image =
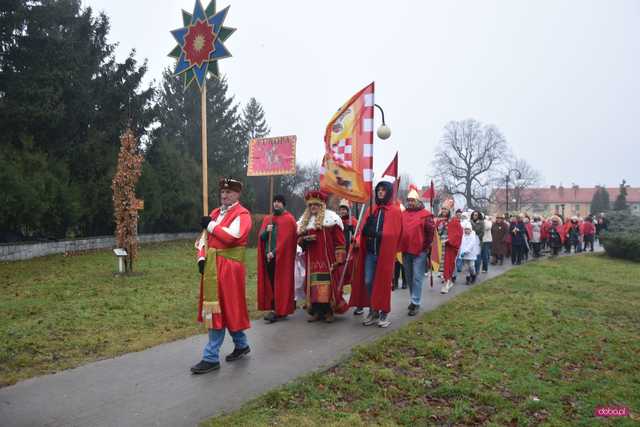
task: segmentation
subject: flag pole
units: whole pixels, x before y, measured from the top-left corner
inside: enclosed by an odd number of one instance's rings
[[[271,249],[273,229],[273,220],[274,222],[273,213],[273,198],[274,184],[274,180],[273,175],[269,176],[270,185],[269,200],[269,211],[270,219],[272,227],[268,234],[268,245],[267,252],[268,254]]]
[[[430,280],[430,288],[433,288],[433,268],[431,258],[431,252],[433,251],[430,251],[429,256],[429,260]],[[434,214],[433,209],[433,181],[431,181],[430,186],[431,191],[430,198],[430,208],[432,215]],[[434,233],[437,232],[434,227]]]
[[[349,250],[346,257],[344,267],[341,274],[340,280],[338,285],[338,289],[342,288],[345,276],[346,271],[348,267],[349,260],[350,260],[353,248],[354,245],[349,241]],[[354,232],[353,236],[355,237],[358,233],[358,232],[364,212],[367,205],[366,203],[363,203],[359,214],[357,223]]]

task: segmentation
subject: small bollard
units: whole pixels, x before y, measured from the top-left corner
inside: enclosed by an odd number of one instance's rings
[[[120,248],[116,248],[112,250],[118,258],[118,273],[123,275],[126,271],[125,264],[125,259],[127,255],[127,253],[125,249]]]

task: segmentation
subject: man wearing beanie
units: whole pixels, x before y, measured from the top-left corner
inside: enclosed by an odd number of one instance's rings
[[[295,309],[294,280],[294,267],[297,244],[297,226],[295,218],[285,209],[286,205],[285,197],[281,195],[276,195],[273,200],[273,215],[267,215],[263,220],[259,233],[260,240],[258,245],[257,270],[258,274],[257,287],[257,297],[258,309],[263,311],[271,310],[263,319],[268,323],[273,323],[293,313]]]

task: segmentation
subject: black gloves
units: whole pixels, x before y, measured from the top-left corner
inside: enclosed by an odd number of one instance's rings
[[[200,274],[204,274],[205,264],[205,260],[201,260],[199,261],[198,262],[198,269]]]
[[[370,215],[367,219],[364,225],[363,230],[363,235],[370,238],[378,238],[381,236],[381,232],[377,232],[376,230],[377,226],[376,221],[377,223],[377,219],[375,215]]]
[[[203,216],[201,219],[201,223],[200,224],[202,228],[202,229],[206,229],[209,224],[211,220],[211,217],[207,216]]]

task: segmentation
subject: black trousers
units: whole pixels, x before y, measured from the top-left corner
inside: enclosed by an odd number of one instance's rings
[[[275,312],[275,268],[276,264],[275,261],[275,257],[271,260],[266,262],[266,270],[269,277],[272,289],[273,300],[271,301],[272,307],[272,308]]]
[[[587,251],[587,248],[590,247],[590,251],[593,252],[594,250],[594,236],[592,235],[588,235],[590,236],[585,235],[584,238],[584,251]]]
[[[526,251],[526,246],[523,244],[512,245],[511,260],[512,264],[521,264],[523,259],[524,253],[525,249]]]
[[[398,281],[401,275],[402,279],[403,286],[406,286],[405,272],[404,269],[403,264],[396,260],[394,268],[393,287],[394,289],[398,287]]]

